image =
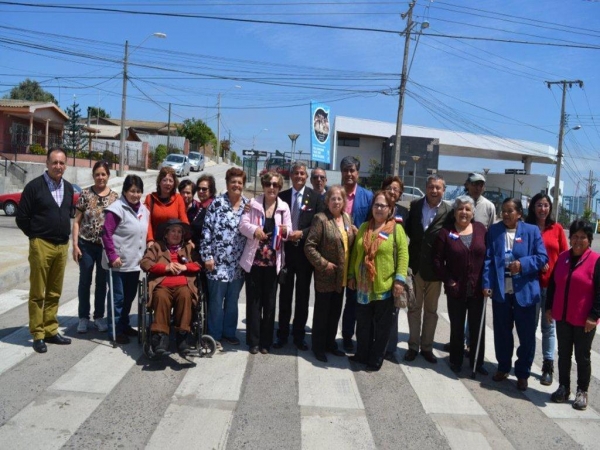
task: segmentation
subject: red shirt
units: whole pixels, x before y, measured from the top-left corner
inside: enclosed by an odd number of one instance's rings
[[[560,224],[556,223],[546,227],[542,232],[542,237],[544,245],[548,255],[548,260],[549,270],[544,273],[540,272],[540,286],[543,288],[547,288],[549,284],[551,275],[559,255],[569,249],[564,229]]]

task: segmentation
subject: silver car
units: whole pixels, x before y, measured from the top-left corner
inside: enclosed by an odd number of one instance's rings
[[[417,200],[425,196],[425,194],[419,188],[412,186],[404,186],[404,191],[401,200],[406,201],[410,201]]]
[[[186,176],[190,174],[191,166],[189,159],[187,156],[179,154],[169,154],[163,161],[159,166],[159,170],[165,167],[172,167],[175,171],[177,176]]]
[[[194,171],[198,172],[204,170],[205,164],[205,162],[204,155],[198,152],[189,152],[188,156],[191,166],[191,170]]]

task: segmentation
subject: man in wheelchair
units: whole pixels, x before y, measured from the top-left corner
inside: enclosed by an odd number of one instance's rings
[[[148,273],[148,305],[154,312],[154,320],[151,326],[152,337],[151,342],[154,352],[158,355],[164,354],[169,348],[169,339],[172,309],[178,351],[183,353],[190,349],[188,339],[192,317],[193,306],[198,303],[198,290],[195,282],[197,273],[201,270],[198,252],[194,252],[191,240],[191,229],[188,225],[176,219],[172,219],[159,225],[157,230],[155,242],[148,248],[140,264],[142,269]]]

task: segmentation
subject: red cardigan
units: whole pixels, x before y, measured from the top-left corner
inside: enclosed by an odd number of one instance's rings
[[[560,224],[555,223],[545,228],[542,232],[542,237],[545,248],[548,255],[548,260],[549,270],[544,273],[540,272],[540,286],[543,288],[547,288],[550,282],[552,272],[560,254],[569,249],[564,229]]]
[[[171,197],[168,203],[165,204],[160,201],[156,192],[154,192],[146,197],[144,203],[147,208],[150,212],[150,218],[147,236],[147,242],[155,241],[154,235],[155,235],[158,225],[171,219],[178,219],[184,223],[189,224],[184,200],[182,196],[175,192]]]

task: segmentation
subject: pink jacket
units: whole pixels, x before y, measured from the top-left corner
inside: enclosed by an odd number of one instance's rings
[[[255,230],[262,226],[263,220],[265,216],[263,205],[264,194],[250,201],[250,211],[242,215],[239,227],[240,233],[248,238],[240,261],[240,265],[246,272],[250,272],[259,243],[254,237]],[[283,241],[287,240],[288,235],[292,227],[290,210],[286,202],[278,199],[275,212],[275,223],[277,227],[286,226],[287,231],[283,237]],[[276,262],[276,270],[278,274],[283,264],[284,258],[284,247],[282,244],[277,251]]]

